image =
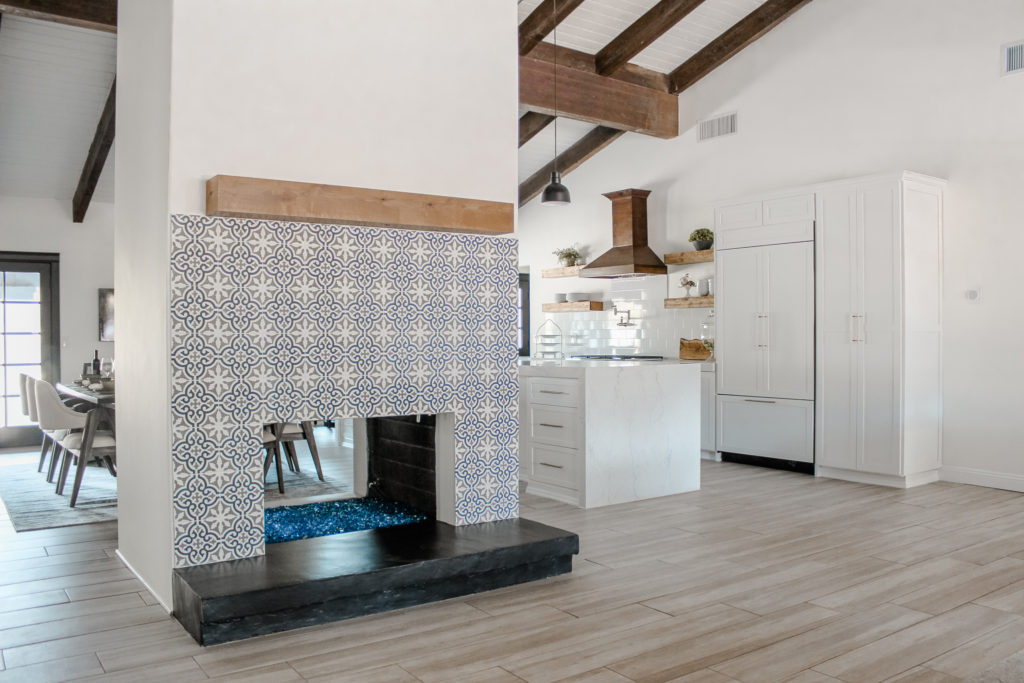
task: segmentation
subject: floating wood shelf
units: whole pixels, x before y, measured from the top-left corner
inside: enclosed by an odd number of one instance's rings
[[[714,249],[698,251],[688,251],[672,253],[664,255],[664,262],[668,265],[681,265],[698,263],[713,262],[714,258]]]
[[[578,266],[563,267],[547,269],[542,270],[542,278],[559,278],[574,277],[578,276],[582,266],[576,265]]]
[[[583,301],[581,302],[549,303],[542,304],[542,312],[573,312],[604,311],[604,306],[603,301]]]
[[[714,307],[714,296],[705,296],[703,297],[692,297],[666,298],[664,301],[664,308],[669,309],[698,308],[709,308]]]

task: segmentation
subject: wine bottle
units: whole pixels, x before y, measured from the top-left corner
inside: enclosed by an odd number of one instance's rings
[[[101,367],[100,360],[98,354],[98,350],[94,350],[94,358],[92,362],[92,371],[94,375],[100,375]]]

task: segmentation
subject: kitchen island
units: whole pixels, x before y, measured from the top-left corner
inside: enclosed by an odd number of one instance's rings
[[[526,482],[528,492],[587,508],[626,502],[698,490],[700,486],[701,416],[701,362],[673,361],[539,361],[523,361],[520,368],[520,477]]]

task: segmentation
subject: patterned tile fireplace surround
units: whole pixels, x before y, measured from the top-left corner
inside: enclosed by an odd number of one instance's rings
[[[171,219],[171,375],[174,565],[183,567],[257,556],[264,554],[262,447],[258,437],[262,423],[306,419],[452,413],[455,463],[450,475],[457,526],[518,517],[518,434],[516,348],[517,243],[514,239],[378,228],[174,215]]]

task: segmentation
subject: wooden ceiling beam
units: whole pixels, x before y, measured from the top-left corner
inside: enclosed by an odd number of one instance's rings
[[[584,1],[582,0],[544,0],[519,24],[519,55],[527,55],[562,21]]]
[[[758,39],[811,0],[768,0],[727,30],[669,74],[669,91],[676,95],[685,90]]]
[[[561,116],[621,130],[641,133],[663,138],[672,138],[678,136],[678,98],[668,93],[646,88],[615,79],[521,56],[519,72],[520,85],[519,94],[521,107],[537,113]],[[557,71],[557,103],[555,97],[553,71]]]
[[[79,27],[109,32],[117,32],[117,0],[0,0],[0,13],[66,24]]]
[[[557,61],[558,64],[589,73],[597,74],[595,55],[560,46],[556,49],[551,43],[542,42],[530,53],[529,58],[550,62]],[[615,72],[607,77],[648,88],[668,93],[668,75],[649,69],[632,64],[626,63]]]
[[[111,86],[106,103],[97,126],[72,202],[72,212],[73,222],[82,223],[114,140],[115,128],[116,79]]]
[[[554,120],[555,116],[534,112],[526,112],[519,120],[519,148],[525,144]]]
[[[610,75],[614,73],[699,6],[705,0],[662,0],[653,7],[610,42],[595,55],[596,70],[599,75]]]
[[[541,193],[548,183],[552,172],[557,168],[563,178],[625,133],[623,131],[602,126],[598,126],[557,157],[557,164],[554,159],[519,185],[519,206],[521,207]]]

